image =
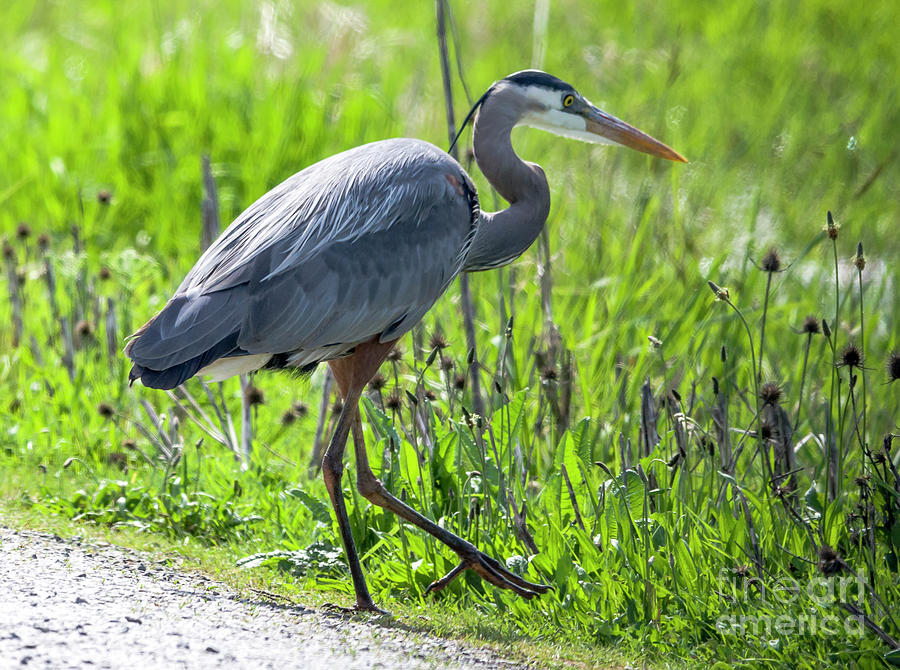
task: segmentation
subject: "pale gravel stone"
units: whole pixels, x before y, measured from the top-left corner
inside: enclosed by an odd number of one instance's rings
[[[437,668],[471,669],[527,667],[504,659],[492,651],[434,637],[322,613],[299,606],[282,606],[240,598],[225,585],[199,575],[186,574],[157,564],[141,553],[103,544],[90,544],[49,535],[0,527],[0,668],[113,669],[299,668],[309,670],[393,669],[413,670]]]

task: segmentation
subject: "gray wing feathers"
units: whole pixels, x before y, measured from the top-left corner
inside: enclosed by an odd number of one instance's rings
[[[329,244],[352,241],[371,233],[390,228],[397,220],[416,215],[418,209],[450,196],[453,191],[443,175],[462,171],[456,162],[432,145],[418,140],[405,139],[376,142],[332,156],[292,176],[250,206],[204,254],[179,287],[179,293],[201,284],[206,291],[224,288],[246,281],[251,267],[257,280],[266,279],[297,267]]]
[[[380,334],[385,341],[403,334],[419,320],[459,272],[473,228],[471,202],[447,176],[467,180],[459,165],[435,146],[416,140],[390,140],[366,145],[326,159],[289,178],[249,207],[201,257],[164,310],[129,344],[128,353],[137,363],[157,370],[189,360],[236,333],[238,347],[245,353],[271,353],[323,348],[343,342],[352,345]]]
[[[302,271],[283,273],[251,287],[247,315],[238,342],[241,348],[252,353],[318,348],[341,342],[356,343],[380,334],[385,341],[399,336],[419,320],[441,294],[458,271],[453,257],[464,236],[453,225],[420,227],[417,222],[404,220],[387,230],[370,234],[355,241],[330,244],[302,266]],[[453,211],[445,207],[442,212],[434,209],[424,214],[430,224]],[[435,247],[452,250],[445,258],[433,258],[428,251]]]
[[[162,370],[201,355],[234,330],[234,324],[239,322],[246,294],[246,287],[237,287],[233,290],[203,295],[198,293],[175,295],[165,307],[126,348],[126,353],[134,360],[144,366],[156,370]]]

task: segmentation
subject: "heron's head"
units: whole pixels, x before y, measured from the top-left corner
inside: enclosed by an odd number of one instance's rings
[[[597,108],[569,84],[553,76],[538,70],[525,70],[510,75],[494,84],[479,102],[485,106],[489,105],[494,109],[506,111],[515,125],[524,125],[541,129],[563,136],[594,143],[616,144],[673,161],[688,162],[685,158],[661,142],[623,121]]]

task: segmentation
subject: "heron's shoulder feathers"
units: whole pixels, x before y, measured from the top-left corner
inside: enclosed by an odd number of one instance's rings
[[[430,143],[415,139],[401,138],[369,143],[329,157],[302,170],[269,191],[242,213],[203,255],[179,287],[178,294],[192,290],[215,291],[249,281],[264,280],[296,267],[331,244],[354,241],[366,235],[389,229],[400,221],[424,217],[431,209],[463,206],[465,212],[472,213],[474,187],[460,165],[449,155]],[[472,223],[470,215],[460,225]]]

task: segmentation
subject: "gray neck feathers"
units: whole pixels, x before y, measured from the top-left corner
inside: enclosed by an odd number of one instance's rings
[[[536,238],[542,229],[549,213],[550,197],[548,185],[542,169],[537,165],[522,161],[513,150],[510,139],[512,129],[525,113],[529,102],[514,86],[501,82],[487,98],[479,111],[475,121],[473,142],[475,157],[480,169],[490,183],[510,205],[507,209],[492,213],[483,213],[463,269],[467,271],[477,271],[505,265],[523,253]]]

